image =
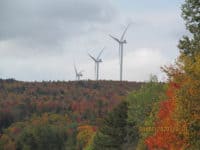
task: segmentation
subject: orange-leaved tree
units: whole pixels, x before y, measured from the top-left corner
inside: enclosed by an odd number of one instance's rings
[[[178,121],[176,120],[175,116],[176,104],[176,100],[175,91],[179,89],[179,85],[178,85],[175,83],[170,83],[168,89],[166,93],[168,97],[168,99],[164,101],[160,102],[160,107],[156,117],[157,117],[157,121],[155,122],[155,126],[154,130],[155,130],[154,134],[146,139],[146,144],[150,150],[159,149],[175,150],[179,149],[183,149],[187,147],[187,144],[185,140],[180,136],[178,135],[184,134],[188,134],[186,124],[182,124]]]

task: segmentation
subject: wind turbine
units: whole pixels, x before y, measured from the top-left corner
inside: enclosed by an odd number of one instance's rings
[[[83,75],[82,72],[84,71],[77,71],[76,65],[74,63],[74,68],[76,76],[76,79],[78,82]]]
[[[102,61],[102,59],[100,59],[101,53],[102,55],[104,48],[105,50],[105,46],[100,52],[98,56],[97,57],[97,58],[94,57],[88,53],[89,57],[95,62],[95,72],[96,80],[100,79],[99,78],[99,63],[103,62]]]
[[[111,35],[109,35],[111,38],[117,42],[118,42],[119,46],[119,53],[120,67],[120,81],[122,81],[122,77],[123,73],[122,75],[123,71],[123,48],[124,44],[128,43],[127,42],[124,38],[127,31],[130,25],[130,23],[125,29],[120,39],[117,38]]]

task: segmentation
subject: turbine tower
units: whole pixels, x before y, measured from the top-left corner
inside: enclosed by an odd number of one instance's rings
[[[130,23],[125,29],[120,39],[117,38],[111,35],[108,35],[119,44],[119,53],[120,67],[120,81],[122,81],[123,69],[123,48],[124,44],[128,43],[127,42],[124,38],[127,31],[130,25]]]
[[[76,65],[74,63],[74,68],[76,76],[76,79],[78,82],[83,75],[82,72],[84,71],[77,71]]]
[[[100,57],[103,52],[104,48],[103,48],[100,52],[98,56],[97,57],[97,58],[94,57],[88,53],[89,57],[95,62],[95,72],[96,80],[99,80],[99,63],[103,62],[102,61],[102,59],[100,59]]]

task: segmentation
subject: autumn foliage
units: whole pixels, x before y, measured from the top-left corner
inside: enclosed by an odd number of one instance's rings
[[[96,128],[95,126],[87,125],[82,125],[78,127],[77,141],[78,145],[77,144],[78,149],[83,149],[87,147],[91,144],[93,139],[96,132]]]
[[[49,149],[48,146],[47,141],[53,141],[59,145],[59,141],[55,140],[60,136],[60,146],[69,148],[70,150],[74,150],[86,148],[90,145],[95,134],[97,127],[99,127],[104,117],[127,96],[130,91],[138,89],[145,83],[109,81],[87,81],[63,82],[59,81],[55,82],[50,81],[48,82],[22,82],[11,79],[4,80],[0,79],[0,149],[7,150],[26,149],[26,147],[33,148],[34,150]],[[34,149],[34,140],[38,141],[38,147]],[[43,148],[40,144],[44,144]],[[52,145],[52,149],[56,146]],[[53,138],[48,138],[49,135]],[[63,135],[60,129],[62,129]],[[59,147],[56,148],[60,150]]]
[[[166,95],[167,93],[168,98],[167,100],[160,102],[160,105],[159,110],[157,114],[157,120],[155,123],[155,129],[154,127],[155,132],[154,134],[146,139],[146,143],[148,147],[149,150],[159,149],[163,149],[172,150],[182,149],[186,148],[187,144],[186,146],[185,142],[179,135],[183,133],[184,134],[188,134],[187,131],[187,126],[183,124],[181,124],[176,120],[174,112],[175,112],[177,105],[176,107],[176,102],[175,91],[178,90],[179,86],[178,85],[174,83],[170,83]]]
[[[186,23],[186,29],[190,32],[190,36],[186,35],[181,39],[178,46],[180,50],[180,55],[175,65],[169,67],[165,69],[170,81],[168,93],[168,100],[161,103],[155,124],[155,130],[154,134],[146,139],[146,143],[149,149],[165,149],[170,150],[179,149],[183,150],[187,149],[192,150],[200,149],[200,94],[199,96],[200,90],[200,18],[199,14],[200,0],[185,0],[185,2],[182,6],[182,16]],[[160,127],[166,127],[169,129],[166,131],[160,131]],[[176,83],[175,85],[172,83]]]

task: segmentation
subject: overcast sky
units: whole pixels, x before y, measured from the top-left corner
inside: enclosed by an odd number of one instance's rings
[[[161,71],[160,67],[174,62],[178,55],[177,45],[180,38],[186,33],[184,23],[181,17],[181,5],[185,0],[115,0],[0,0],[0,78],[14,78],[18,80],[28,81],[57,80],[74,80],[75,76],[73,64],[75,62],[79,70],[84,70],[83,75],[83,79],[94,79],[94,62],[88,57],[87,52],[96,56],[104,46],[106,47],[102,55],[103,63],[100,64],[100,79],[115,80],[119,80],[119,69],[118,44],[107,35],[111,34],[119,38],[127,24],[132,23],[126,35],[127,43],[124,48],[124,69],[123,76],[124,80],[135,81],[144,81],[148,79],[150,74],[156,74],[162,81],[165,77]]]

